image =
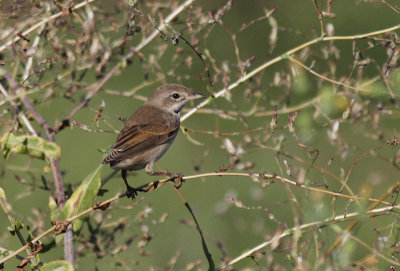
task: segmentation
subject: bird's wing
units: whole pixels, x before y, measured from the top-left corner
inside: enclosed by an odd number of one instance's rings
[[[123,160],[137,155],[149,150],[162,144],[175,137],[179,130],[179,120],[163,122],[162,121],[151,124],[140,124],[127,122],[125,126],[121,131],[114,145],[113,145],[111,153],[103,160],[102,164],[117,163]]]

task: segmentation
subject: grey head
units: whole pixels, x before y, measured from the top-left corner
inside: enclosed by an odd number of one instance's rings
[[[190,89],[182,85],[176,84],[167,84],[157,88],[153,94],[149,97],[146,103],[148,105],[154,106],[161,109],[178,114],[186,103],[192,100],[194,100],[205,97],[203,95],[196,93]]]

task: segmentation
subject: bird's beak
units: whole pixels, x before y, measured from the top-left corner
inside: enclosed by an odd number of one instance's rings
[[[193,94],[187,97],[186,96],[186,100],[194,100],[206,97],[204,95],[197,93],[193,93]]]

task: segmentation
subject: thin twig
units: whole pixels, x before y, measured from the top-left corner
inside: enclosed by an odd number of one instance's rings
[[[0,47],[0,52],[1,52],[9,46],[14,43],[20,40],[22,36],[23,37],[26,36],[43,25],[59,17],[64,15],[64,11],[62,11],[44,19],[32,26],[28,29],[26,30],[20,35],[15,36],[12,40],[10,40],[1,46]],[[86,0],[74,6],[71,10],[76,10],[90,3],[96,1],[94,0]]]
[[[183,202],[185,206],[188,210],[194,221],[196,226],[196,230],[197,230],[200,236],[203,250],[203,254],[204,253],[209,265],[209,269],[207,270],[214,270],[215,268],[215,264],[212,258],[212,256],[209,250],[205,240],[203,232],[200,226],[196,217],[193,212],[191,207],[187,201],[185,200],[183,196],[179,191],[177,187],[171,184],[171,185],[175,190],[175,191],[179,196]]]
[[[0,198],[0,205],[7,217],[9,221],[14,229],[13,229],[22,245],[25,246],[27,243],[21,232],[19,228],[15,226],[14,219],[10,213],[7,206],[8,206],[8,204],[5,198]],[[30,260],[33,266],[37,266],[37,262],[35,258],[31,258]],[[31,255],[31,251],[30,247],[27,247],[26,250],[27,255]]]
[[[358,223],[359,221],[360,220],[356,219],[348,226],[342,235],[338,238],[336,240],[332,246],[328,249],[328,251],[323,254],[322,259],[323,261],[327,259],[332,252],[341,244],[342,244],[343,239],[347,233],[349,233]],[[388,197],[392,195],[393,195],[394,190],[395,191],[399,188],[400,184],[400,182],[396,182],[379,200],[379,201],[383,201]],[[376,208],[379,203],[380,202],[375,202],[370,208],[369,206],[369,210]]]
[[[98,91],[113,75],[113,74],[117,72],[123,63],[145,47],[148,44],[159,34],[159,30],[163,30],[170,21],[171,21],[188,6],[195,0],[187,0],[178,7],[169,15],[167,17],[164,22],[163,22],[145,39],[137,46],[133,48],[131,48],[130,52],[126,54],[123,58],[124,61],[121,61],[112,68],[98,84],[90,91],[88,93],[80,104],[79,104],[64,118],[62,122],[59,126],[55,128],[56,132],[57,132],[68,126],[70,118],[78,112],[81,108],[87,104],[90,100]]]
[[[380,250],[375,249],[362,240],[351,234],[350,233],[349,237],[358,243],[366,248],[370,251],[372,255],[376,255],[389,263],[393,265],[400,266],[400,263],[386,256],[379,251]]]
[[[70,223],[75,220],[91,212],[100,208],[100,207],[104,207],[117,200],[127,195],[125,193],[118,196],[116,196],[105,201],[101,202],[90,208],[66,220],[67,223]],[[28,244],[20,248],[11,254],[7,256],[2,259],[0,259],[0,265],[7,261],[11,259],[23,251],[28,247]],[[31,243],[35,243],[37,242],[44,237],[48,235],[56,230],[56,225],[55,225],[50,228],[32,240]]]
[[[2,247],[0,247],[0,252],[2,252],[4,254],[11,254],[15,252]],[[24,258],[24,257],[17,255],[16,254],[16,258],[19,260],[23,260]]]
[[[65,198],[64,187],[60,167],[58,161],[55,157],[51,156],[49,158],[50,165],[52,170],[55,188],[55,192],[59,209],[62,210],[65,204]],[[37,111],[29,100],[27,96],[23,95],[20,99],[32,116],[39,124],[44,130],[49,141],[55,142],[55,134],[47,122],[38,111]],[[65,256],[66,260],[73,264],[74,260],[73,246],[72,241],[72,233],[69,229],[65,237]],[[15,93],[19,94],[18,93],[22,92],[20,86],[15,82],[10,74],[5,70],[3,70],[3,75],[8,81],[11,87],[15,89]],[[24,74],[25,80],[28,79],[29,73],[30,67],[31,69],[32,62],[28,60]],[[39,30],[43,30],[43,26]],[[35,41],[40,42],[36,38]],[[33,135],[37,135],[36,131]]]
[[[20,114],[20,117],[27,128],[32,135],[37,136],[37,133],[31,124],[29,120],[24,113],[19,111],[17,104],[12,100],[14,99],[9,99],[8,101],[15,112],[16,114]],[[1,83],[0,84],[0,91],[6,98],[10,97],[8,93]],[[5,71],[1,68],[0,66],[0,71]],[[1,107],[1,103],[0,105]],[[21,96],[22,98],[22,95]]]
[[[216,93],[211,97],[205,100],[181,117],[181,121],[184,121],[192,115],[199,109],[205,106],[211,102],[213,98],[217,98],[225,95],[226,91],[231,90],[256,75],[260,72],[272,65],[286,59],[291,56],[295,53],[303,49],[311,46],[320,42],[339,40],[349,40],[362,39],[374,36],[393,31],[400,29],[400,25],[396,25],[388,28],[376,31],[363,34],[348,36],[336,36],[322,37],[314,39],[298,46],[290,50],[285,53],[266,62],[260,66],[256,68],[227,87],[222,89]]]
[[[366,200],[370,202],[374,202],[375,204],[382,204],[388,206],[378,210],[390,211],[394,209],[400,210],[400,205],[392,205],[394,204],[382,200],[357,196],[354,197],[347,195],[304,185],[280,176],[273,174],[264,174],[229,172],[211,172],[188,176],[183,176],[182,180],[200,179],[204,177],[236,176],[247,177],[254,177],[262,179],[279,180],[285,183],[312,191],[318,192],[333,196],[355,200]],[[69,224],[69,223],[102,207],[108,206],[109,204],[118,200],[121,198],[126,197],[126,192],[117,196],[111,198],[105,201],[100,202],[92,207],[81,212],[72,217],[71,217],[64,221]],[[156,181],[147,183],[136,188],[139,190],[148,191],[152,191],[161,184],[166,183],[171,181],[171,178],[167,178]],[[20,248],[13,253],[2,259],[0,259],[0,264],[5,262],[14,257],[26,249],[27,245]],[[42,238],[53,232],[56,228],[56,226],[54,226],[49,229],[38,236],[30,242],[34,243],[38,241]],[[322,224],[327,222],[324,220],[318,222],[314,222],[314,224]],[[345,216],[349,216],[349,214],[344,215]]]
[[[292,235],[295,231],[299,229],[303,231],[309,228],[314,228],[317,230],[324,226],[328,224],[333,224],[346,221],[352,220],[357,217],[366,213],[354,212],[353,213],[349,213],[341,215],[336,216],[333,218],[328,218],[321,221],[317,221],[305,224],[288,229],[279,235],[275,236],[269,240],[264,242],[249,250],[225,264],[215,270],[223,270],[230,266],[231,266],[246,258],[250,256],[256,252],[272,244],[277,242],[281,239],[288,236]],[[394,208],[399,209],[400,205],[394,206],[387,206],[382,208],[374,209],[365,212],[370,215],[378,214],[383,213],[388,213],[394,210]],[[395,264],[400,266],[400,263]]]
[[[65,127],[69,126],[69,121],[81,108],[85,106],[98,91],[113,74],[119,69],[120,64],[118,64],[112,68],[99,83],[97,83],[95,87],[90,91],[86,94],[85,98],[70,112],[55,129],[56,132],[58,132],[65,128]],[[131,57],[135,52],[136,51],[132,50],[125,56],[126,59]]]
[[[316,0],[313,0],[314,6],[315,9],[317,13],[317,17],[319,21],[320,25],[321,37],[325,36],[323,20],[321,19],[323,18],[322,13],[319,9],[318,5]]]
[[[342,86],[358,91],[362,91],[366,92],[366,90],[358,87],[354,87],[345,83],[329,78],[323,75],[316,72],[309,67],[308,67],[301,62],[297,60],[293,57],[289,57],[290,61],[291,61],[297,64],[312,74],[324,80],[334,84]]]

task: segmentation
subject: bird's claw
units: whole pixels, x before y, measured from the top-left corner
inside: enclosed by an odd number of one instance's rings
[[[140,191],[140,189],[137,189],[133,187],[128,185],[127,188],[126,194],[127,198],[132,198],[130,199],[134,200],[138,194],[138,191]]]

